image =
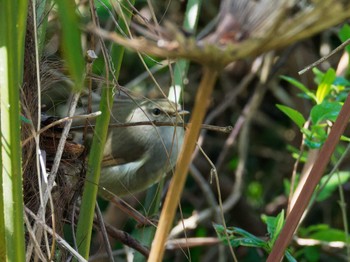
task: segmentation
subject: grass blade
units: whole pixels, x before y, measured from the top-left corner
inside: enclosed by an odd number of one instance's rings
[[[25,255],[25,250],[23,210],[23,203],[22,180],[21,157],[20,110],[19,97],[23,77],[24,43],[26,29],[27,7],[27,1],[23,0],[15,1],[5,1],[1,0],[0,3],[0,41],[0,69],[1,119],[1,171],[0,180],[1,184],[0,207],[0,229],[0,243],[0,260],[5,261],[24,261]]]

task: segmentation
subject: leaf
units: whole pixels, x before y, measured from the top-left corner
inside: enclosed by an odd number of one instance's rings
[[[283,112],[285,114],[301,129],[306,121],[302,114],[296,110],[289,107],[283,105],[277,104],[277,108]]]
[[[305,247],[303,250],[304,255],[307,260],[307,261],[314,262],[320,261],[320,247],[316,246],[308,246],[310,247]]]
[[[285,256],[289,262],[297,262],[297,260],[291,255],[289,251],[286,251],[285,254]]]
[[[75,85],[73,86],[73,90],[77,92],[81,91],[83,88],[83,83],[85,76],[85,65],[81,43],[81,35],[78,22],[78,18],[75,12],[77,7],[74,1],[68,0],[55,1],[58,7],[58,12],[62,29],[62,44],[64,56],[70,73],[74,81]]]
[[[229,237],[230,245],[234,247],[242,246],[253,247],[258,247],[267,250],[268,246],[266,242],[263,240],[246,231],[243,229],[236,227],[231,227],[227,228],[227,234]],[[213,226],[216,231],[219,238],[221,242],[227,243],[227,237],[225,233],[225,229],[222,225],[214,224],[213,225]]]
[[[316,101],[316,97],[314,93],[308,89],[305,85],[293,78],[285,76],[281,76],[282,79],[288,82],[293,85],[299,89],[310,98]]]
[[[335,121],[343,105],[339,102],[331,102],[325,101],[320,104],[314,106],[311,111],[310,115],[311,117],[312,123],[316,125],[325,120]]]
[[[330,242],[333,241],[340,241],[345,242],[346,240],[346,233],[343,231],[338,229],[332,228],[327,224],[315,224],[317,225],[312,225],[306,228],[303,228],[302,231],[304,231],[303,236],[303,237],[308,238],[316,239],[317,240]]]
[[[322,80],[324,77],[325,73],[320,70],[316,67],[315,66],[312,70],[315,76],[315,80],[314,78],[315,83],[317,83],[319,85],[322,81]]]
[[[334,85],[345,86],[350,86],[350,81],[343,77],[337,76],[334,82],[333,83]]]
[[[27,118],[22,115],[20,117],[21,121],[23,121],[23,122],[28,124],[32,124],[32,121],[31,120]]]
[[[344,231],[337,229],[331,228],[327,228],[329,229],[322,230],[314,233],[310,235],[310,238],[318,240],[323,241],[329,242],[336,241],[346,242],[346,234]]]
[[[350,142],[350,138],[346,136],[344,136],[342,135],[340,139],[342,140],[340,141]]]
[[[272,247],[280,232],[284,224],[284,210],[283,210],[275,217],[263,215],[261,217],[264,223],[267,224],[267,230],[270,236],[269,245],[271,247]]]
[[[317,104],[321,104],[326,96],[328,95],[331,89],[331,85],[332,85],[336,78],[336,74],[334,69],[332,68],[330,68],[326,73],[321,81],[321,82],[318,87],[316,93],[316,98]]]
[[[342,28],[340,30],[338,34],[340,39],[341,39],[342,42],[344,42],[350,38],[350,26],[348,24],[344,24]],[[350,52],[350,47],[349,45],[345,47],[345,49],[349,54]]]
[[[350,178],[350,172],[346,171],[342,171],[334,174],[329,178],[330,175],[326,175],[321,179],[320,184],[321,185],[325,184],[325,182],[329,179],[328,183],[322,189],[317,196],[316,201],[322,201],[330,197],[336,189],[337,189],[339,185],[342,185],[346,183]]]
[[[309,139],[305,139],[304,144],[305,142],[305,145],[311,149],[317,149],[321,148],[324,142],[325,141],[313,141]]]
[[[314,224],[316,225],[311,225],[306,228],[301,227],[299,231],[301,237],[308,238],[310,234],[311,234],[317,231],[324,230],[329,228],[329,225],[325,224]]]
[[[223,226],[219,224],[213,224],[213,226],[219,237],[223,234],[224,234],[225,229],[224,226]]]

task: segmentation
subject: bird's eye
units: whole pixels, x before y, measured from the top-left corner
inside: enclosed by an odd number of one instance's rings
[[[159,108],[155,108],[152,110],[152,114],[156,116],[160,115],[161,114],[161,110]]]

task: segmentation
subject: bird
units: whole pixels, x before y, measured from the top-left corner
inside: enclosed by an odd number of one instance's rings
[[[175,167],[178,155],[180,151],[184,135],[184,123],[183,116],[189,113],[182,109],[180,105],[164,98],[152,100],[150,99],[135,99],[124,96],[117,96],[111,106],[111,112],[110,123],[103,153],[103,159],[101,165],[101,173],[99,183],[99,195],[107,199],[114,195],[123,196],[139,192],[146,189],[157,182]],[[78,143],[82,143],[90,147],[93,132],[89,131],[87,136],[83,136],[83,128],[85,120],[78,119],[73,121],[72,126],[72,130],[73,140]],[[99,101],[98,96],[94,96],[92,103],[92,111],[98,111]],[[58,115],[62,116],[66,115],[67,107],[57,107],[56,111]],[[77,115],[87,113],[86,106],[80,106],[76,111]],[[95,120],[88,120],[88,123],[92,128],[95,124]],[[157,126],[157,123],[162,123],[162,126]],[[85,100],[82,104],[87,105]],[[85,141],[81,140],[85,137]]]

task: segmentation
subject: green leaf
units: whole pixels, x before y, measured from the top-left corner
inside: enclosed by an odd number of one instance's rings
[[[21,115],[20,118],[22,122],[23,120],[23,122],[28,124],[32,124],[32,121],[29,119]]]
[[[263,215],[261,217],[264,223],[267,224],[267,230],[270,236],[269,244],[271,248],[272,247],[280,232],[283,227],[284,223],[284,210],[283,210],[275,217]]]
[[[311,149],[317,149],[321,148],[324,142],[325,141],[313,141],[309,139],[305,139],[304,144],[305,142],[305,145]]]
[[[334,85],[343,86],[350,86],[350,81],[348,80],[344,77],[337,76],[334,82],[333,83]]]
[[[321,230],[314,233],[310,235],[310,238],[322,241],[330,242],[337,241],[345,242],[346,240],[346,234],[344,231],[337,229],[332,228],[328,228],[328,229]]]
[[[297,262],[297,260],[291,255],[289,251],[286,251],[285,254],[285,256],[289,262]]]
[[[224,234],[225,228],[225,227],[219,224],[217,224],[213,223],[213,226],[219,237],[219,239],[221,235]]]
[[[311,225],[306,228],[301,227],[299,231],[301,237],[308,238],[310,235],[311,234],[318,231],[328,229],[329,227],[329,225],[325,224],[314,224],[316,225]]]
[[[338,187],[339,184],[342,185],[346,183],[350,178],[350,172],[344,171],[333,174],[330,178],[330,175],[325,175],[321,180],[319,185],[323,185],[329,178],[329,181],[319,193],[316,199],[319,202],[329,198]]]
[[[342,28],[340,30],[338,34],[340,39],[341,39],[342,42],[344,42],[350,38],[350,26],[348,24],[344,24]],[[349,45],[345,47],[345,49],[349,54],[350,52],[350,47]]]
[[[229,237],[230,245],[234,247],[242,246],[253,247],[257,247],[262,248],[266,250],[268,247],[267,243],[263,240],[244,230],[240,228],[236,227],[230,227],[228,228],[227,229],[227,234]],[[216,231],[219,238],[222,242],[227,243],[227,237],[225,233],[225,229],[222,225],[214,224],[213,226]]]
[[[267,242],[240,228],[236,227],[230,227],[226,229],[226,235],[225,232],[225,227],[221,225],[217,224],[213,224],[214,229],[215,229],[220,240],[227,244],[227,234],[229,239],[231,247],[237,247],[241,246],[261,248],[265,250],[267,253],[271,253],[271,248],[273,244],[271,241]],[[271,217],[264,215],[262,217],[263,221],[267,224],[269,233],[274,236],[274,243],[283,226],[284,222],[284,211],[283,209],[277,217]],[[285,255],[288,261],[292,262],[296,262],[295,258],[286,250]]]
[[[82,50],[81,41],[81,35],[79,27],[78,18],[75,12],[76,8],[77,8],[75,2],[70,0],[57,0],[56,3],[58,7],[58,12],[62,29],[62,41],[63,53],[70,73],[73,80],[75,84],[73,88],[74,91],[77,92],[81,91],[83,87],[83,82],[85,78],[85,64]]]
[[[307,260],[307,261],[311,262],[315,262],[320,261],[320,247],[316,246],[308,246],[310,247],[305,247],[303,250],[304,255]]]
[[[326,124],[317,124],[311,126],[311,130],[302,129],[302,131],[305,135],[306,136],[305,141],[304,141],[307,146],[313,149],[320,148],[326,140],[328,135],[327,132],[326,128]]]
[[[336,78],[336,74],[334,69],[332,68],[330,68],[326,73],[323,78],[317,89],[316,94],[316,98],[317,104],[321,104],[326,96],[328,95],[331,89],[331,85],[332,85]]]
[[[1,101],[0,106],[0,130],[1,135],[0,144],[0,261],[25,261],[25,245],[24,214],[23,191],[22,168],[21,134],[20,129],[21,125],[20,116],[20,92],[23,81],[23,67],[32,65],[24,65],[24,52],[28,1],[24,0],[16,1],[0,1],[0,90]]]
[[[322,80],[324,77],[325,73],[320,70],[316,67],[315,66],[312,70],[315,76],[315,80],[314,78],[315,83],[317,83],[319,85],[322,81]]]
[[[308,97],[312,99],[316,102],[316,97],[314,93],[308,89],[305,85],[293,78],[285,76],[281,76],[282,79],[288,82],[296,87],[302,91]]]
[[[316,125],[325,120],[335,121],[343,105],[339,102],[331,102],[325,101],[320,104],[314,106],[311,111],[310,115],[311,117],[312,123]]]
[[[346,234],[344,231],[337,229],[332,228],[327,224],[316,224],[310,226],[306,228],[302,228],[301,227],[300,232],[302,232],[302,237],[315,239],[317,240],[329,242],[334,241],[340,241],[345,242],[346,240]]]
[[[296,110],[289,107],[283,105],[277,104],[277,108],[283,112],[285,114],[301,129],[306,121],[302,114]]]
[[[249,244],[250,247],[253,243],[254,245],[254,246],[263,248],[266,247],[266,242],[263,240],[257,237],[245,230],[238,227],[234,227],[234,233],[244,237],[244,239],[249,240],[245,242],[247,243],[245,244]]]
[[[350,142],[350,138],[346,136],[344,136],[342,135],[340,139],[342,140],[340,141]]]

